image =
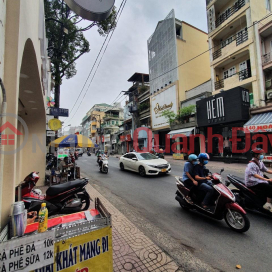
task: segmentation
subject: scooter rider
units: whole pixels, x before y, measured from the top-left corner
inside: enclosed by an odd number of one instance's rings
[[[258,195],[262,196],[267,197],[267,203],[264,204],[263,208],[272,212],[272,179],[268,179],[264,177],[263,173],[266,172],[272,175],[272,171],[267,169],[262,161],[264,157],[264,150],[260,148],[256,148],[251,151],[251,153],[253,156],[252,160],[249,163],[245,171],[245,182],[246,186],[252,190]]]
[[[184,166],[184,170],[182,179],[185,186],[186,187],[191,191],[192,190],[194,186],[198,186],[198,182],[194,179],[193,170],[194,166],[198,164],[197,160],[197,156],[194,154],[190,154],[187,161]],[[193,203],[191,199],[190,196],[185,197],[190,204],[194,204]]]
[[[205,196],[201,205],[204,209],[208,209],[210,204],[211,204],[214,192],[213,186],[212,185],[211,178],[205,173],[205,169],[206,169],[205,165],[208,164],[209,159],[209,155],[206,153],[200,153],[198,157],[199,161],[199,164],[195,165],[193,173],[194,173],[194,178],[198,183],[197,189],[201,191],[205,192]]]

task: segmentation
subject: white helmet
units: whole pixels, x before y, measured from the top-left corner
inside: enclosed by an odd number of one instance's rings
[[[39,195],[42,195],[42,191],[39,189],[33,189],[33,192]]]

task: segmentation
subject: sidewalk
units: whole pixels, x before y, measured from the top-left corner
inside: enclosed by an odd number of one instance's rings
[[[112,216],[112,233],[113,255],[113,272],[124,272],[128,271],[137,272],[182,272],[176,263],[147,237],[131,222],[120,212],[104,197],[92,186],[89,184],[85,187],[92,199],[99,197],[103,204]],[[42,190],[42,194],[46,192],[48,186],[36,187]],[[94,208],[92,202],[89,208]]]

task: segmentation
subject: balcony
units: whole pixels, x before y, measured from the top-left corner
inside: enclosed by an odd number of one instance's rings
[[[107,114],[104,116],[104,120],[119,119],[120,119],[119,114]]]
[[[238,73],[240,82],[241,81],[242,81],[251,77],[252,76],[251,72],[251,68],[248,68],[243,70],[239,72]]]
[[[221,42],[221,48],[217,50],[213,53],[213,60],[215,60],[223,55],[226,55],[231,51],[230,48],[232,44],[233,46],[235,41],[236,47],[237,47],[242,44],[248,40],[248,31],[246,30],[240,34],[236,34],[230,37],[226,40]],[[222,54],[222,51],[224,51],[224,54]]]
[[[222,79],[220,80],[215,82],[215,90],[218,90],[224,88],[224,79]]]
[[[241,81],[244,81],[252,77],[251,68],[247,68],[234,74],[233,75],[215,82],[215,91],[216,91],[223,88],[228,90],[229,89],[239,86],[243,85],[245,83],[241,83]],[[249,82],[244,82],[247,83]]]
[[[238,11],[244,6],[245,6],[245,0],[238,0],[232,7],[228,8],[225,12],[221,13],[215,21],[215,26],[216,28],[220,26],[222,24],[229,18]]]
[[[262,56],[262,65],[265,66],[269,64],[272,60],[272,53],[270,52],[268,53],[266,53],[266,54]]]

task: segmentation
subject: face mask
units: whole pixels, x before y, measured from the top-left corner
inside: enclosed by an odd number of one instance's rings
[[[197,165],[199,163],[197,161],[193,161],[193,165]]]
[[[208,164],[208,160],[204,160],[203,164],[205,165]]]
[[[260,155],[259,160],[263,160],[264,159],[264,155]]]

